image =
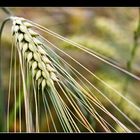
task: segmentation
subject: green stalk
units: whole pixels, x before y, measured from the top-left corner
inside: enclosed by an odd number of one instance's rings
[[[6,112],[5,107],[5,103],[4,100],[5,102],[4,95],[4,91],[2,81],[2,74],[3,76],[2,71],[2,65],[1,60],[2,62],[1,56],[0,54],[0,132],[2,131],[6,131],[6,120],[3,118],[6,118],[5,110]],[[1,43],[2,33],[4,26],[6,23],[6,22],[10,20],[8,17],[7,19],[6,19],[1,23],[0,32],[0,53],[2,52],[1,49]],[[1,9],[9,16],[13,15],[12,14],[8,8],[2,7]]]
[[[136,51],[138,47],[138,40],[140,36],[140,7],[139,9],[139,16],[137,29],[134,31],[134,35],[133,40],[133,42],[134,40],[133,45],[130,57],[128,61],[127,62],[127,69],[130,73],[132,70],[132,65],[136,52]],[[127,95],[127,91],[130,79],[128,76],[127,76],[125,80],[124,85],[122,91],[123,95],[126,96]],[[123,100],[121,97],[119,104],[120,107],[123,102]]]
[[[6,125],[6,120],[3,118],[6,118],[5,113],[6,109],[5,108],[5,104],[4,100],[5,102],[4,95],[4,91],[2,81],[2,74],[3,76],[2,67],[2,63],[1,54],[0,57],[0,101],[1,99],[0,104],[0,131],[5,131],[6,130],[6,126],[5,123]],[[2,32],[6,23],[6,22],[10,20],[10,18],[8,18],[4,20],[1,25],[0,32],[0,54],[2,51],[1,50],[1,46]]]
[[[21,106],[24,101],[24,97],[23,94],[24,96],[23,92],[24,91],[20,92],[17,98],[16,105],[16,110],[20,109],[19,108],[20,106],[21,108]],[[9,124],[9,128],[13,125],[14,115],[15,115],[14,112],[15,111],[14,108],[13,106],[13,108],[9,114],[9,121],[10,119]],[[20,95],[20,99],[19,101],[19,97]]]

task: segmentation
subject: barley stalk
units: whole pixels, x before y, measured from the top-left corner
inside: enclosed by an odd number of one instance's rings
[[[54,68],[52,63],[48,57],[46,52],[42,49],[43,45],[41,41],[38,39],[39,35],[37,32],[35,32],[31,29],[32,25],[22,18],[19,18],[15,17],[11,19],[13,19],[12,34],[15,40],[15,44],[19,44],[16,46],[18,50],[20,59],[20,63],[22,63],[21,57],[21,55],[24,59],[32,74],[32,75],[34,82],[38,84],[39,88],[42,88],[42,92],[44,90],[46,86],[52,87],[55,81],[58,81],[58,79],[56,75],[56,71]],[[32,130],[33,132],[33,128],[31,120],[32,120],[29,102],[29,96],[27,92],[26,87],[24,87],[25,111],[26,119],[26,123],[27,131],[31,132]],[[24,86],[25,86],[25,82],[23,70],[23,68],[21,65],[22,77],[24,82]]]
[[[53,81],[58,81],[58,79],[56,75],[56,71],[52,63],[48,57],[46,52],[42,49],[43,45],[43,43],[38,39],[39,35],[39,34],[31,29],[32,25],[22,18],[13,18],[13,23],[12,32],[15,39],[19,44],[19,47],[20,51],[24,57],[24,58],[29,65],[29,67],[32,72],[34,79],[44,90],[45,86],[49,86],[55,82]]]
[[[72,132],[71,124],[68,119],[68,110],[64,109],[64,104],[63,104],[59,101],[62,100],[60,96],[54,86],[54,82],[58,82],[58,79],[56,75],[57,74],[57,70],[54,68],[53,63],[49,58],[45,50],[43,49],[44,45],[39,39],[39,34],[31,29],[32,27],[32,25],[22,18],[20,18],[14,17],[13,20],[12,35],[14,36],[15,40],[15,42],[19,45],[16,45],[16,46],[19,51],[19,55],[22,55],[28,66],[31,72],[35,83],[38,83],[39,87],[42,89],[42,93],[43,93],[46,86],[50,87],[52,94],[53,95],[49,95],[52,101],[52,102],[56,103],[54,104],[56,111],[57,112],[58,112],[59,119],[62,124],[64,130]],[[27,95],[28,96],[26,93],[26,97],[25,99],[27,106],[25,106],[26,110],[28,110],[26,113],[27,114],[26,119],[26,126],[28,126],[29,122],[30,115],[30,111],[26,108],[29,108],[29,102]],[[88,122],[85,117],[81,114],[82,115],[80,118],[83,122],[85,126],[90,131],[94,131],[93,129]],[[30,128],[26,130],[28,131],[32,130]],[[79,116],[80,113],[77,112]],[[80,109],[79,112],[81,112]],[[65,112],[66,110],[67,112],[67,113]]]

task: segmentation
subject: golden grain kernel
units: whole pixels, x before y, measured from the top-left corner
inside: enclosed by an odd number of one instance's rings
[[[26,33],[27,31],[27,30],[26,26],[22,25],[20,25],[20,31]]]
[[[49,75],[50,74],[46,71],[47,72],[42,71],[42,76],[46,79],[48,79]]]
[[[28,63],[32,58],[33,56],[32,52],[29,52],[27,55],[27,59]]]
[[[19,43],[20,42],[23,40],[23,34],[21,32],[18,36]]]
[[[16,24],[14,27],[13,25],[12,32],[18,32],[19,28],[18,24],[17,26]]]
[[[22,52],[24,55],[25,51],[29,50],[28,49],[28,43],[24,43],[23,46]]]
[[[29,42],[32,42],[32,40],[30,36],[26,34],[24,34],[24,38],[27,42],[31,43]]]
[[[48,71],[52,72],[56,72],[54,68],[53,68],[48,64],[47,63],[46,67]]]
[[[20,19],[16,19],[15,22],[15,23],[21,25],[19,24],[23,24],[22,23]]]
[[[24,25],[28,28],[33,26],[31,23],[27,22],[23,22]]]
[[[43,50],[41,46],[37,46],[38,50],[38,52],[44,55],[48,54],[44,51],[46,50]]]
[[[39,34],[31,29],[28,29],[28,30],[32,37],[33,36],[39,36]]]
[[[35,60],[38,61],[39,61],[38,55],[35,53],[33,55]]]
[[[29,49],[34,52],[35,50],[35,46],[33,46],[30,42],[29,45]]]
[[[43,79],[41,76],[38,80],[38,85],[40,85]]]
[[[50,86],[54,84],[53,80],[51,79],[50,79],[46,81],[48,86]]]
[[[37,67],[37,62],[35,60],[32,64],[32,69],[36,69]]]
[[[41,77],[41,70],[38,70],[36,74],[36,80],[39,80],[37,79]]]
[[[41,57],[44,62],[44,63],[49,64],[51,64],[51,62],[48,58],[48,57],[44,55]]]
[[[42,70],[46,68],[44,67],[46,67],[44,63],[42,62],[43,63],[38,63],[38,67]]]

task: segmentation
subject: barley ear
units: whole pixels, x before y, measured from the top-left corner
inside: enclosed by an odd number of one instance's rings
[[[53,64],[49,58],[48,57],[46,52],[43,48],[43,44],[38,38],[40,35],[36,32],[31,29],[32,25],[25,20],[25,19],[16,17],[18,18],[16,18],[13,19],[13,25],[12,29],[13,35],[15,38],[16,41],[17,39],[20,47],[20,50],[30,68],[35,81],[37,81],[43,89],[44,89],[48,82],[53,83],[54,81],[58,81],[56,74],[57,71],[54,69]],[[42,79],[42,81],[41,82],[38,80]]]

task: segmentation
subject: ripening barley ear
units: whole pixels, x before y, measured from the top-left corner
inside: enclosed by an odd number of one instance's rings
[[[17,125],[18,125],[20,131],[35,132],[44,131],[43,128],[45,124],[45,131],[52,132],[80,132],[84,131],[89,132],[94,132],[97,125],[101,127],[102,131],[111,132],[117,132],[116,127],[118,127],[121,132],[131,132],[131,130],[121,119],[122,116],[125,120],[135,128],[134,130],[140,130],[139,126],[128,117],[123,111],[118,108],[116,104],[110,99],[99,89],[95,86],[79,72],[70,64],[53,50],[51,47],[53,47],[63,54],[69,58],[76,64],[93,76],[105,86],[108,88],[119,97],[122,97],[124,101],[131,105],[138,111],[140,111],[139,107],[125,97],[120,93],[105,82],[81,64],[76,60],[45,38],[38,33],[34,31],[34,28],[44,32],[70,44],[77,48],[106,63],[114,67],[131,76],[136,79],[140,78],[115,65],[107,61],[93,52],[78,44],[53,32],[48,29],[26,19],[18,17],[9,17],[12,22],[12,41],[13,47],[17,50],[20,69],[19,70],[19,89],[18,91],[14,88],[14,131],[17,131]],[[107,109],[100,101],[96,96],[97,93],[101,95],[103,99],[107,101],[113,108],[116,112],[120,113],[121,117],[119,119]],[[11,84],[11,75],[10,77],[8,98],[7,121],[7,131],[10,131],[10,110],[9,108],[10,104]],[[24,101],[24,107],[25,113],[22,113],[22,104]],[[16,62],[15,64],[15,76],[16,74]],[[16,82],[13,83],[16,88]],[[25,114],[25,118],[21,116]],[[10,70],[11,73],[11,67]]]
[[[13,21],[12,32],[13,38],[14,36],[16,46],[18,50],[19,56],[23,58],[27,66],[29,66],[29,70],[31,71],[34,82],[35,83],[37,83],[40,89],[41,88],[43,93],[44,89],[45,88],[48,86],[48,87],[53,88],[54,86],[54,82],[58,81],[58,79],[56,75],[56,71],[48,57],[46,52],[42,49],[43,45],[42,43],[38,38],[39,34],[38,34],[31,29],[32,25],[22,18],[14,18]],[[28,98],[26,97],[29,95],[24,94],[25,102],[25,106],[26,110],[29,110],[26,113],[26,126],[31,125],[29,125],[31,120],[29,120],[30,107],[28,102]],[[27,92],[25,88],[24,90],[25,94]],[[30,126],[28,130],[31,131],[31,130]],[[28,92],[27,94],[29,94]]]
[[[32,75],[34,79],[38,84],[39,82],[39,86],[43,88],[41,89],[44,90],[45,86],[50,86],[54,84],[54,82],[58,81],[58,79],[56,75],[56,71],[52,63],[49,59],[46,52],[43,49],[43,44],[38,38],[39,34],[38,34],[31,29],[31,25],[25,20],[21,18],[15,18],[13,22],[13,26],[12,28],[13,36],[15,39],[15,44],[17,44],[17,46],[16,46],[19,51],[19,52],[24,58],[26,62],[29,66],[31,71],[32,71]]]

